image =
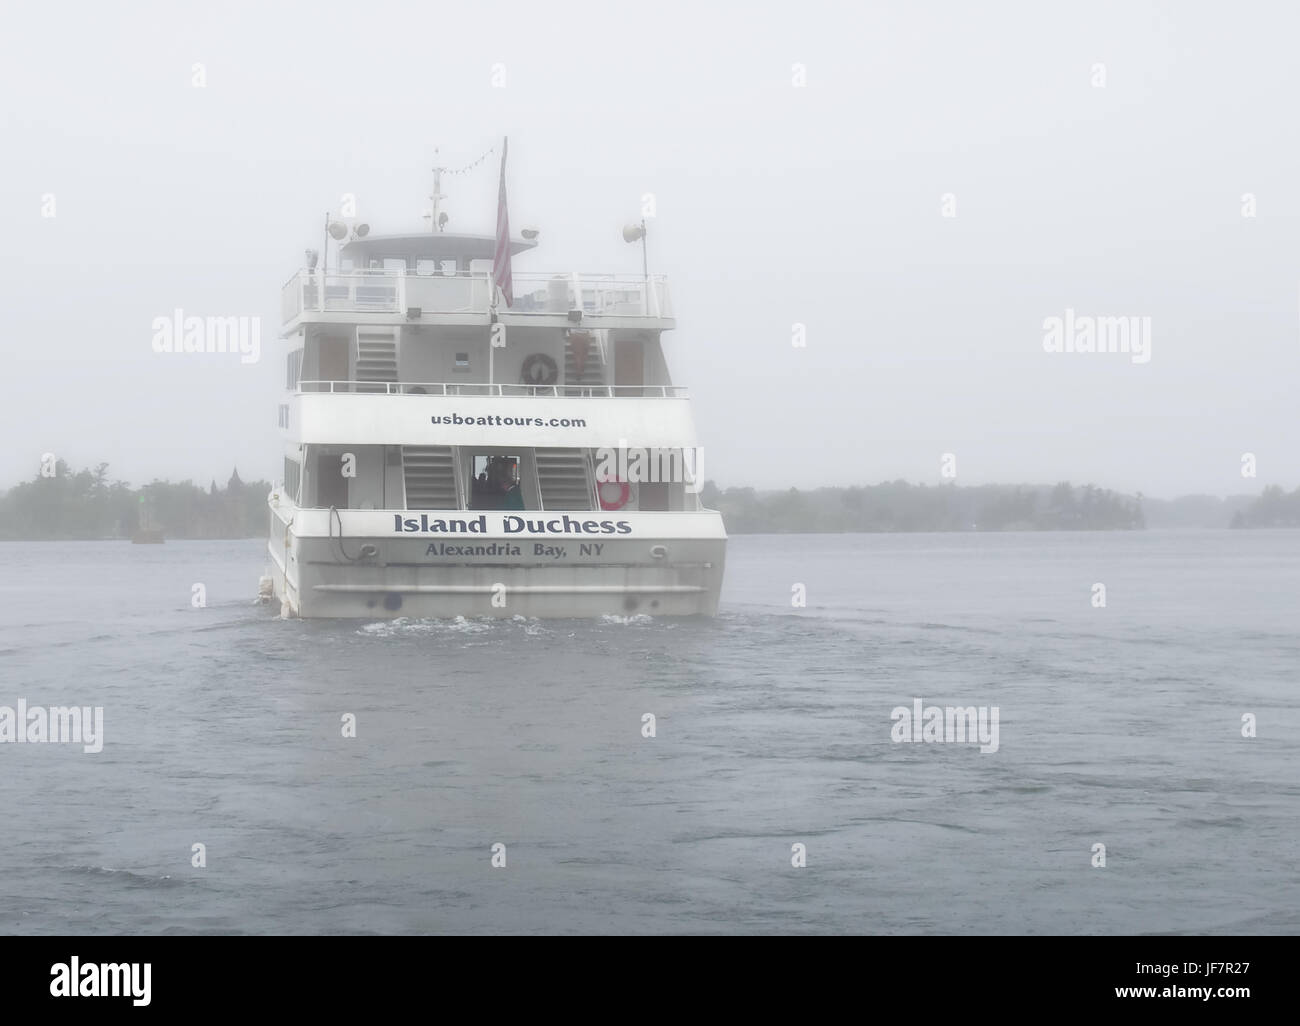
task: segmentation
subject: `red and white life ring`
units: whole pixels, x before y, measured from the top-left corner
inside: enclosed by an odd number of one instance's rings
[[[624,507],[629,500],[631,491],[629,483],[622,480],[613,479],[597,483],[597,494],[602,510],[609,511],[615,511]]]

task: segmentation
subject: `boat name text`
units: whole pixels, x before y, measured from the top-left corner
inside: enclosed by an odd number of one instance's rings
[[[625,520],[575,519],[567,515],[550,519],[528,519],[522,516],[506,515],[501,518],[501,534],[632,534],[631,524]],[[473,519],[453,518],[430,518],[426,512],[417,517],[404,518],[399,514],[394,514],[394,533],[463,533],[486,534],[488,530],[486,514]]]

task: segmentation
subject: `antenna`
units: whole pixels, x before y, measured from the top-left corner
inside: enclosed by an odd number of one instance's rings
[[[441,208],[441,200],[447,197],[441,191],[441,178],[444,173],[454,175],[464,174],[474,169],[494,152],[494,148],[490,148],[473,162],[461,168],[450,168],[437,163],[432,169],[434,178],[433,191],[429,198],[433,205],[421,215],[430,219],[430,232],[441,232],[448,220],[448,216]],[[435,161],[438,160],[439,148],[435,147]]]
[[[446,197],[441,192],[441,177],[446,168],[438,164],[432,169],[434,177],[433,191],[430,197],[432,204],[430,219],[431,232],[439,233],[446,222],[445,214],[440,220],[440,200]],[[435,162],[438,158],[439,149],[435,147]]]

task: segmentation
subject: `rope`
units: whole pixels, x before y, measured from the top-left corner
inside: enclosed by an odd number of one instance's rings
[[[331,506],[328,522],[328,529],[331,542],[335,540],[333,532],[334,521],[337,519],[339,527],[339,533],[337,537],[337,545],[339,553],[349,562],[357,562],[363,559],[362,555],[354,557],[348,555],[343,545],[343,527],[340,514],[336,506]]]

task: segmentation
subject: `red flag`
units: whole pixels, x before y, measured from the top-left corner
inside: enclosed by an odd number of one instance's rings
[[[495,286],[501,288],[507,307],[512,306],[513,300],[510,244],[505,173],[508,139],[504,139],[500,174],[496,242],[493,265],[493,281]]]

